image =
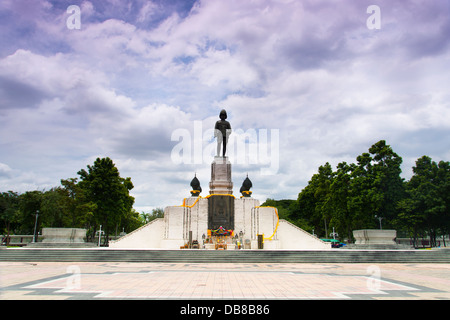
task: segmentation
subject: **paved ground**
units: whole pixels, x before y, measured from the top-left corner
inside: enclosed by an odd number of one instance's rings
[[[0,262],[0,300],[49,299],[81,299],[86,300],[109,299],[174,299],[178,300],[221,299],[253,300],[267,299],[271,300],[310,299],[318,300],[325,299],[337,300],[394,299],[408,300],[413,299],[450,299],[450,264],[444,264],[264,264],[199,264],[177,263],[67,263],[41,262],[34,263]]]

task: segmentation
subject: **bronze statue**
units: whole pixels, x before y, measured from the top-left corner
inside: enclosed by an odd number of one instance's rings
[[[220,155],[220,151],[222,143],[223,145],[223,149],[222,156],[225,157],[226,151],[226,147],[228,140],[228,138],[231,133],[231,126],[230,124],[227,120],[226,122],[227,116],[226,110],[222,109],[219,116],[221,120],[217,121],[215,125],[215,127],[214,136],[217,137],[217,154],[218,158]]]

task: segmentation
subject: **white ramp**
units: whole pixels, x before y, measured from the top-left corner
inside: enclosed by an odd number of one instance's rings
[[[280,218],[277,233],[277,239],[279,242],[279,248],[282,249],[331,249],[331,245],[321,240],[309,233],[289,222]]]
[[[164,236],[164,218],[158,218],[122,237],[117,240],[109,242],[109,247],[112,248],[160,248],[162,240]]]

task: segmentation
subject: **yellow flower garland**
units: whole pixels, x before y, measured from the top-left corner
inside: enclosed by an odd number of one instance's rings
[[[264,238],[264,240],[267,240],[272,241],[275,234],[278,228],[279,224],[279,217],[278,212],[276,207],[270,206],[258,206],[254,208],[271,208],[275,209],[275,211],[277,218],[277,223],[273,233],[269,238]]]
[[[205,197],[198,196],[196,200],[193,204],[189,206],[185,204],[187,198],[184,198],[183,203],[180,207],[186,207],[191,208],[198,202],[200,198],[206,199],[212,196],[230,196],[236,198],[234,195],[230,194],[211,194]]]

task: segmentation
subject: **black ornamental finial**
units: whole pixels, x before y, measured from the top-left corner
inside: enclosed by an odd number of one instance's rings
[[[200,185],[200,183],[197,177],[196,176],[196,172],[195,175],[190,184],[193,190],[191,191],[191,195],[193,196],[197,196],[201,193],[202,189]]]
[[[247,176],[242,185],[240,189],[240,191],[243,197],[250,197],[252,193],[250,190],[252,187],[252,183],[250,179],[248,177],[248,173]]]

